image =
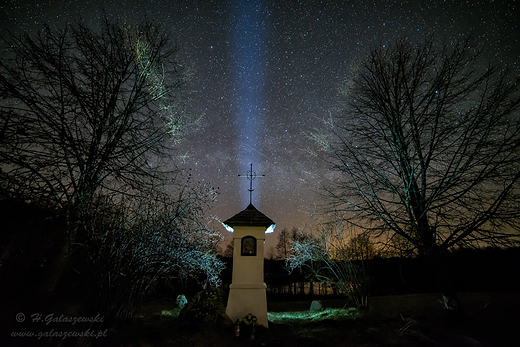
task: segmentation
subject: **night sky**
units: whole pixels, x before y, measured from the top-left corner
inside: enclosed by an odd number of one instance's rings
[[[180,167],[192,169],[193,177],[219,188],[220,196],[210,213],[223,221],[242,210],[249,204],[249,180],[237,176],[247,174],[253,162],[253,171],[266,176],[254,180],[253,205],[277,223],[276,232],[268,237],[266,250],[273,244],[279,231],[284,227],[300,226],[307,218],[305,213],[318,201],[315,191],[320,184],[326,168],[305,151],[312,144],[304,136],[319,125],[320,119],[338,114],[341,106],[337,89],[347,78],[351,68],[373,44],[386,42],[400,36],[419,38],[434,32],[439,39],[450,41],[472,33],[488,56],[498,62],[505,60],[519,64],[520,6],[513,1],[272,1],[262,0],[208,1],[157,1],[149,0],[117,1],[12,1],[0,0],[0,19],[2,26],[16,32],[39,30],[44,22],[60,24],[72,21],[80,15],[86,21],[94,20],[106,13],[110,17],[130,22],[148,18],[164,24],[171,32],[179,47],[179,61],[195,70],[193,78],[182,92],[197,114],[205,114],[204,126],[177,147],[177,154],[185,159]],[[223,234],[229,236],[228,232],[221,228]]]

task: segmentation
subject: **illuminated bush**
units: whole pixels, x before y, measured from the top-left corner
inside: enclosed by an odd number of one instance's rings
[[[326,223],[320,223],[318,227],[301,234],[299,238],[292,243],[292,253],[287,259],[286,263],[287,269],[291,272],[298,268],[305,269],[312,280],[330,284],[355,303],[356,307],[366,307],[368,303],[368,280],[364,267],[354,262],[350,255],[351,241],[354,237],[352,229],[346,228],[346,223],[336,216]]]
[[[218,286],[220,281],[220,273],[224,266],[216,255],[216,244],[222,239],[219,232],[207,228],[202,213],[195,200],[187,199],[175,200],[165,194],[158,194],[134,207],[130,204],[112,205],[101,199],[90,213],[88,228],[89,241],[85,244],[83,250],[88,258],[87,269],[92,277],[83,277],[90,282],[87,286],[90,290],[91,301],[95,303],[93,309],[105,312],[107,316],[117,319],[128,319],[133,316],[143,300],[162,278],[194,279],[203,284]]]

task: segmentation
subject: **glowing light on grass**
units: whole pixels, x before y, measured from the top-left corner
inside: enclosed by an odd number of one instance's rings
[[[162,310],[160,315],[163,317],[170,317],[177,318],[180,311],[181,310]]]
[[[308,311],[284,312],[268,312],[268,320],[273,323],[284,324],[301,324],[330,319],[339,320],[352,319],[356,317],[357,310],[351,307],[346,309],[334,308],[327,308],[323,310],[314,312]]]

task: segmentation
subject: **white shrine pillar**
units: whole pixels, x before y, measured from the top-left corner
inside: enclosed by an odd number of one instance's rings
[[[233,260],[232,283],[230,287],[226,313],[233,321],[240,320],[250,313],[257,317],[260,324],[268,328],[266,290],[266,285],[264,282],[264,250],[265,234],[270,233],[274,231],[275,223],[250,204],[246,209],[222,223],[227,230],[233,233],[234,247]]]

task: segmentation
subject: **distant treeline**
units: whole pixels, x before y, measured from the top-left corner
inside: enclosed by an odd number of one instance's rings
[[[520,292],[520,248],[501,249],[493,248],[483,249],[459,249],[450,253],[450,258],[441,271],[445,271],[451,280],[454,289],[459,292],[480,291],[495,291]],[[421,258],[377,258],[364,261],[364,266],[369,280],[369,291],[371,296],[397,295],[434,292],[438,291],[436,283],[432,280],[431,269],[427,262]],[[317,297],[340,295],[334,288],[329,285],[311,282],[307,276],[304,269],[289,274],[285,267],[285,260],[275,260],[265,259],[264,268],[268,296],[272,299],[286,299],[313,296]],[[232,258],[224,258],[227,266],[222,274],[223,286],[226,290],[232,280]]]
[[[0,287],[0,294],[5,297],[35,298],[39,298],[38,293],[44,293],[51,284],[54,269],[61,259],[59,250],[63,247],[64,229],[63,216],[57,216],[53,207],[42,208],[35,205],[0,199],[0,282],[10,284]],[[449,261],[441,271],[446,271],[456,291],[497,291],[520,292],[520,248],[499,249],[495,248],[483,249],[460,249],[451,252]],[[375,258],[357,264],[366,268],[369,284],[369,292],[371,296],[395,295],[432,292],[438,291],[436,285],[433,281],[428,264],[422,258]],[[264,267],[265,273],[264,277],[270,299],[288,299],[313,296],[340,295],[333,287],[310,281],[304,269],[289,274],[285,267],[285,261],[265,259]],[[157,297],[174,297],[178,294],[186,294],[198,292],[200,285],[187,280],[173,279],[157,287],[154,293]],[[227,290],[232,280],[232,257],[223,257],[226,266],[221,275],[223,288]],[[61,294],[76,297],[74,292],[68,285]]]

